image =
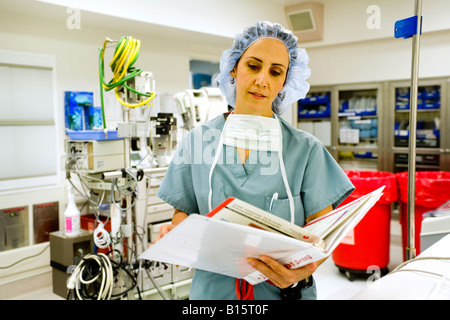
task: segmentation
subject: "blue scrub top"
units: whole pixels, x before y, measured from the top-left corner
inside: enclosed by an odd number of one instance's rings
[[[319,140],[310,134],[295,128],[279,117],[281,124],[283,139],[283,158],[289,184],[294,199],[295,211],[295,223],[300,226],[304,225],[307,217],[331,205],[335,208],[353,191],[354,187],[347,176]],[[288,196],[283,181],[277,152],[252,150],[243,166],[240,160],[235,147],[224,145],[221,156],[212,173],[212,209],[229,197],[235,197],[272,213],[289,221],[291,216]],[[204,215],[208,214],[209,174],[225,120],[226,115],[221,115],[188,132],[179,146],[158,191],[157,196],[174,207],[188,214],[197,213]],[[236,299],[235,279],[230,277],[201,270],[195,270],[190,292],[190,299],[203,299],[227,300]],[[280,299],[280,289],[265,282],[254,286],[254,299]],[[302,291],[303,299],[316,299],[315,285]],[[274,193],[278,193],[278,199],[272,201]]]

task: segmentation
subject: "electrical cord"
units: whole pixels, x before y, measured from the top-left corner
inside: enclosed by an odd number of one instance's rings
[[[100,207],[103,202],[105,195],[105,190],[97,202],[93,201],[88,195],[87,191],[84,187],[86,183],[83,181],[82,177],[84,177],[100,181],[102,180],[96,178],[81,174],[79,170],[77,165],[75,165],[77,175],[83,188],[83,193],[77,188],[69,176],[67,179],[72,186],[87,202],[91,204],[93,208],[97,226],[95,228],[93,234],[93,238],[94,242],[97,247],[102,249],[107,248],[111,245],[111,239],[110,234],[106,231],[104,227],[109,221],[109,215],[106,221],[102,222],[100,218]],[[91,195],[93,190],[90,190]]]
[[[101,204],[103,203],[105,196],[105,191],[95,200],[91,199],[93,192],[84,180],[86,178],[101,182],[103,180],[81,173],[76,162],[75,163],[75,172],[79,180],[82,187],[82,190],[76,187],[70,176],[70,175],[66,177],[69,182],[76,191],[93,207],[96,219],[96,226],[94,230],[93,237],[96,247],[103,249],[110,247],[113,243],[116,244],[121,242],[123,237],[120,231],[113,237],[106,231],[105,227],[109,221],[111,214],[107,217],[106,221],[101,221],[99,212]],[[127,182],[123,185],[119,185],[116,178],[111,181],[110,198],[110,211],[113,205],[117,207],[121,211],[132,209],[135,205],[138,199],[137,195],[139,191],[138,183],[138,179],[135,173],[130,169],[124,169],[123,172]],[[125,208],[114,200],[114,195],[115,191],[119,192],[119,195],[124,197],[130,195],[132,196],[132,203]]]
[[[111,299],[114,282],[113,268],[110,259],[105,254],[100,253],[98,254],[89,254],[84,257],[77,266],[68,280],[67,285],[68,291],[74,290],[74,299],[85,300],[107,300]]]
[[[111,184],[111,204],[115,205],[118,209],[125,211],[130,209],[133,208],[136,203],[138,198],[137,196],[139,192],[138,184],[138,180],[135,174],[132,173],[130,169],[125,169],[124,172],[130,176],[134,182],[134,188],[130,191],[126,190],[132,188],[128,187],[122,187],[117,184],[117,179],[112,179]],[[125,196],[130,195],[134,195],[134,197],[133,201],[128,207],[124,208],[123,208],[115,202],[112,195],[114,194],[114,189],[116,189],[120,194]]]
[[[165,300],[172,300],[167,294],[155,280],[148,268],[145,268],[145,270],[149,279],[150,279],[152,283],[157,290],[161,297]],[[139,270],[141,270],[142,264],[142,260],[140,261]]]
[[[21,259],[7,266],[0,266],[0,269],[8,269],[24,261],[38,256],[42,254],[49,248],[50,248],[50,245],[48,245],[38,253]]]
[[[136,288],[139,299],[142,299],[140,290],[137,284],[137,279],[127,268],[123,262],[121,254],[118,250],[112,250],[105,254],[101,253],[97,254],[89,254],[84,257],[77,266],[68,280],[67,287],[69,290],[67,299],[72,298],[76,300],[105,300],[120,299]],[[118,289],[115,285],[120,277],[125,284],[131,284],[123,290],[119,292],[114,292]],[[119,252],[120,261],[115,261],[108,258],[108,255],[115,251]]]
[[[91,176],[87,175],[81,173],[77,163],[75,160],[71,160],[75,162],[74,166],[75,168],[75,173],[81,185],[83,192],[78,189],[73,182],[71,178],[70,174],[66,176],[66,178],[75,190],[88,202],[95,208],[99,208],[103,201],[103,200],[105,193],[104,191],[103,193],[100,200],[96,202],[91,199],[86,188],[89,189],[90,194],[93,194],[92,190],[90,190],[86,183],[83,179],[83,177],[90,179],[95,180],[99,182],[103,182],[102,180]]]
[[[70,177],[69,175],[67,179],[74,189],[88,202],[92,205],[95,213],[97,225],[94,231],[94,242],[98,248],[106,248],[110,246],[112,241],[111,237],[104,227],[108,222],[111,216],[108,216],[106,222],[101,221],[99,213],[100,205],[102,204],[105,197],[105,190],[101,195],[97,201],[95,201],[88,195],[88,187],[83,178],[93,179],[102,182],[102,180],[81,173],[76,163],[75,164],[75,172],[81,184],[83,192],[77,188]],[[128,210],[134,207],[137,201],[137,195],[139,191],[138,186],[138,180],[135,174],[131,170],[125,169],[124,172],[130,177],[131,185],[127,186],[121,186],[117,183],[117,179],[112,179],[111,185],[110,210],[113,204],[115,206],[120,210]],[[113,194],[116,189],[121,196],[133,195],[133,201],[127,208],[123,208],[115,202]],[[92,190],[89,191],[92,195]]]
[[[426,270],[416,269],[403,269],[403,267],[413,262],[424,260],[437,260],[446,261],[450,260],[450,257],[416,257],[416,258],[409,260],[408,260],[404,262],[398,266],[392,271],[391,270],[390,274],[398,272],[410,271],[411,272],[418,272],[422,273],[429,274],[440,277],[444,277],[446,275],[444,275]]]
[[[117,293],[113,293],[112,295],[113,299],[115,297],[119,298],[125,295],[132,290],[136,288],[138,293],[139,299],[142,300],[142,299],[139,288],[137,284],[137,279],[127,268],[122,259],[123,259],[122,255],[120,251],[116,249],[113,249],[107,253],[107,255],[113,253],[115,251],[119,254],[115,256],[120,257],[120,261],[118,262],[114,260],[111,260],[112,266],[113,264],[113,269],[116,276],[119,277],[119,276],[123,278],[123,275],[125,275],[131,280],[132,284],[129,288],[126,289],[122,292]],[[129,267],[132,268],[131,264]]]
[[[102,249],[107,248],[111,245],[111,238],[109,232],[105,231],[104,224],[99,220],[98,219],[98,224],[93,233],[94,242],[97,247]]]

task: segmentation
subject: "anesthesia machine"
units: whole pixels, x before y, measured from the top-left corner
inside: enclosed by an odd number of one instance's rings
[[[50,235],[51,263],[53,274],[53,292],[68,299],[182,299],[188,296],[192,271],[182,267],[137,259],[158,234],[160,225],[171,220],[174,209],[155,196],[177,144],[177,129],[189,130],[229,109],[226,102],[218,88],[205,88],[198,90],[186,90],[173,95],[181,121],[172,113],[159,113],[155,116],[150,116],[156,95],[154,75],[134,66],[140,51],[140,41],[131,37],[123,37],[117,41],[106,39],[99,51],[99,75],[102,127],[91,130],[67,130],[68,138],[65,144],[65,166],[67,186],[76,196],[79,203],[85,203],[79,208],[81,229],[75,236],[63,231],[54,232]],[[113,130],[107,127],[105,114],[111,107],[103,95],[112,90],[116,99],[121,105],[122,119]],[[104,62],[108,49],[116,46],[109,65],[111,69],[111,80],[107,83]]]

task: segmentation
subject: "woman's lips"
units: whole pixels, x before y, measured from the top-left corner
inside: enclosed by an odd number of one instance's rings
[[[266,96],[260,93],[256,92],[249,92],[254,98],[258,99],[262,99],[266,98]]]

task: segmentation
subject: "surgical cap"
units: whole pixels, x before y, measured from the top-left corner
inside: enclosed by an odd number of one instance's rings
[[[306,81],[310,76],[311,72],[308,66],[309,58],[305,49],[298,48],[298,38],[290,31],[284,28],[279,24],[263,21],[259,21],[254,25],[246,28],[242,34],[237,34],[234,40],[232,47],[224,51],[221,57],[220,64],[220,71],[216,79],[219,83],[219,87],[226,98],[229,105],[234,108],[236,103],[236,86],[235,81],[231,81],[231,72],[246,49],[257,40],[263,38],[272,38],[281,41],[286,47],[290,57],[290,61],[286,81],[283,89],[280,93],[274,100],[272,104],[272,110],[277,114],[282,114],[287,110],[288,106],[297,101],[304,98],[309,90],[310,86]]]

